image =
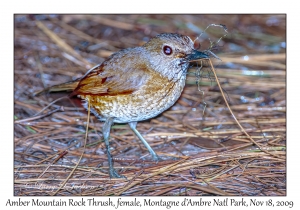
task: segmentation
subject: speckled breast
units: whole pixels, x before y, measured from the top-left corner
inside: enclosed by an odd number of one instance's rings
[[[155,78],[155,80],[151,80],[138,90],[128,95],[104,96],[81,96],[81,98],[86,99],[88,98],[91,103],[91,112],[96,115],[99,119],[103,121],[109,118],[114,118],[114,122],[119,123],[125,123],[135,121],[140,121],[149,119],[154,117],[158,115],[173,105],[177,101],[180,96],[185,84],[185,80],[186,76],[184,72],[177,80],[169,81],[164,78]],[[85,108],[88,108],[87,102],[84,103]]]

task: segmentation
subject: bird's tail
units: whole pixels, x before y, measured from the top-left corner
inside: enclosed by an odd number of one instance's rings
[[[56,85],[44,89],[33,94],[36,96],[40,95],[47,92],[49,93],[52,92],[62,92],[62,91],[66,92],[70,92],[74,90],[78,86],[80,79],[79,79],[72,81]]]

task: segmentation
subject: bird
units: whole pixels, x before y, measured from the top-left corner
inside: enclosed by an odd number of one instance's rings
[[[130,128],[141,141],[148,150],[154,161],[160,161],[159,157],[136,128],[138,122],[153,118],[160,114],[172,106],[177,101],[181,94],[185,85],[186,75],[191,62],[201,59],[209,59],[209,54],[194,49],[194,43],[189,36],[173,33],[163,33],[157,35],[141,46],[131,48],[127,48],[114,53],[103,62],[87,71],[85,75],[72,81],[50,87],[36,93],[37,96],[44,92],[57,92],[62,91],[71,92],[69,96],[76,96],[82,99],[83,105],[87,110],[90,104],[90,110],[100,121],[104,121],[102,132],[105,144],[109,167],[109,174],[111,178],[125,178],[114,169],[112,157],[110,152],[109,139],[111,127],[114,123],[128,123]]]

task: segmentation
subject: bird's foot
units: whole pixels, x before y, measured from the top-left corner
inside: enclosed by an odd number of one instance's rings
[[[160,161],[164,160],[156,154],[154,155],[152,155],[152,159],[157,163]]]
[[[110,178],[123,178],[128,179],[123,175],[119,175],[114,168],[110,169],[109,168],[109,172]]]

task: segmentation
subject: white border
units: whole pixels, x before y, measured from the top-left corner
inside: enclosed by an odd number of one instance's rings
[[[287,57],[287,67],[289,70],[287,73],[288,85],[287,103],[288,107],[287,111],[288,129],[287,154],[288,162],[287,197],[276,197],[272,200],[293,200],[296,206],[299,206],[298,190],[299,188],[299,169],[298,165],[299,155],[299,144],[300,140],[297,138],[299,129],[298,119],[299,113],[298,94],[299,74],[300,70],[299,65],[299,49],[295,49],[299,44],[299,37],[298,28],[299,18],[298,5],[291,2],[273,1],[268,0],[262,1],[253,0],[249,1],[242,1],[238,0],[230,1],[197,1],[193,0],[185,1],[159,1],[155,0],[149,1],[92,1],[88,0],[80,1],[63,1],[59,0],[45,1],[35,1],[31,0],[19,1],[2,2],[0,23],[1,29],[1,48],[0,52],[1,66],[1,80],[0,84],[1,96],[0,117],[1,129],[2,133],[1,140],[1,156],[0,202],[0,206],[5,206],[6,201],[10,198],[15,200],[18,197],[13,197],[13,36],[13,14],[16,13],[108,13],[171,13],[196,13],[194,14],[205,13],[209,14],[228,13],[287,13]],[[30,209],[36,209],[39,207],[32,207]],[[26,198],[23,200],[30,200],[30,198]],[[167,209],[165,208],[155,207],[161,209]],[[172,196],[172,200],[176,199]],[[247,209],[253,209],[248,207]]]

